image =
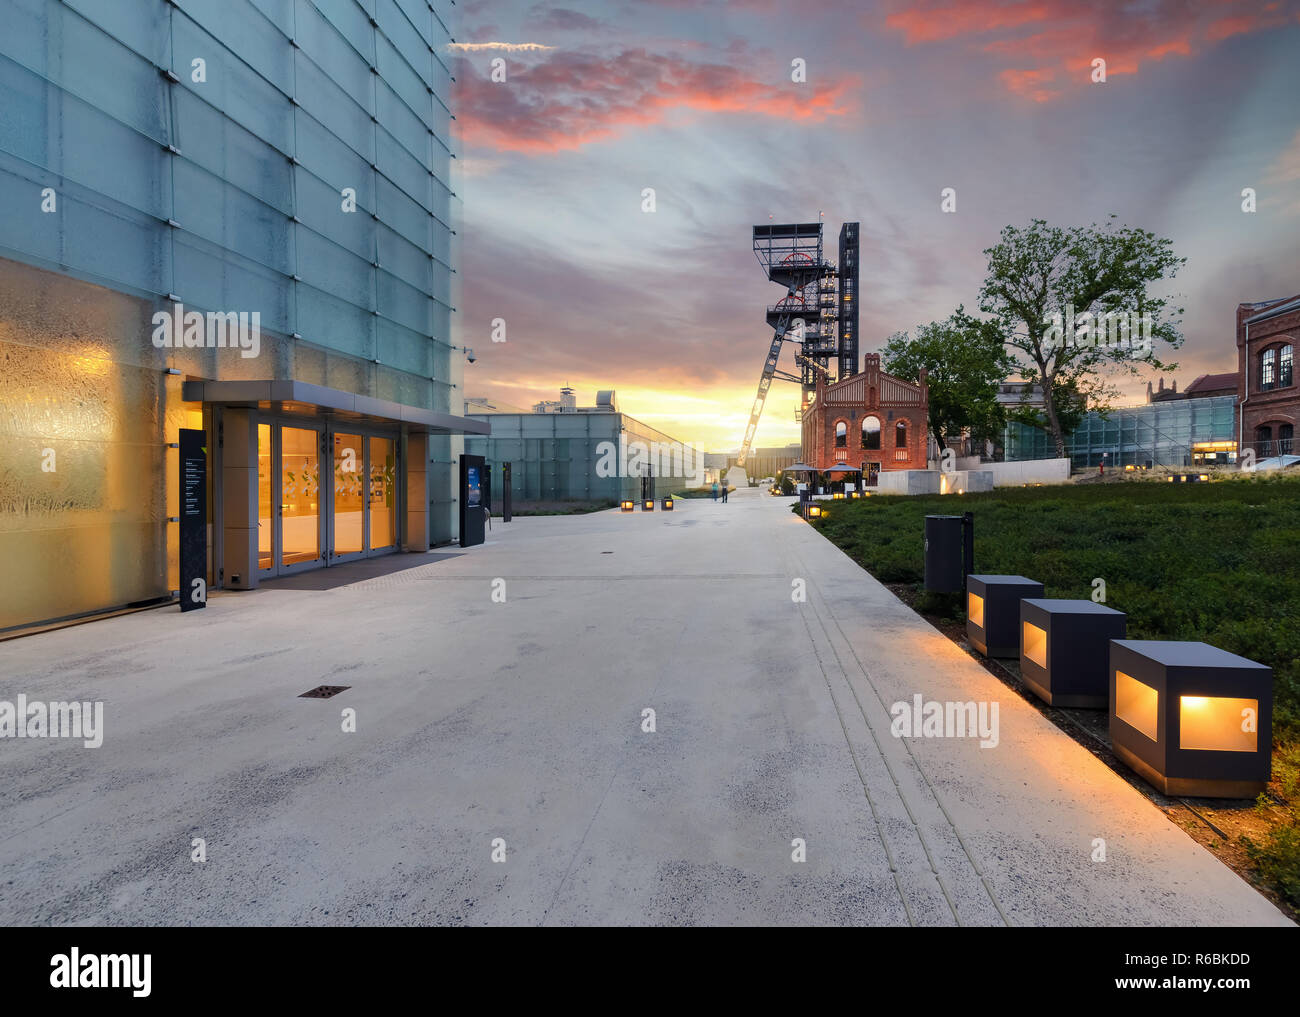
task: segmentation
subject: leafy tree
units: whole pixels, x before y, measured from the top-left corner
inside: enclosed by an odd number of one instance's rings
[[[1032,383],[1041,384],[1046,395],[1044,417],[1060,458],[1066,455],[1064,433],[1088,408],[1103,408],[1113,389],[1097,373],[1105,367],[1136,374],[1140,365],[1164,371],[1178,366],[1161,362],[1155,354],[1158,342],[1177,349],[1184,340],[1177,326],[1184,308],[1171,306],[1167,298],[1150,295],[1150,285],[1174,277],[1187,260],[1174,255],[1171,241],[1139,228],[1116,225],[1113,214],[1104,226],[1060,228],[1034,218],[1027,227],[1005,226],[998,244],[986,250],[988,270],[980,295],[980,309],[998,319],[1023,376]],[[1100,344],[1086,332],[1085,324],[1119,314],[1145,317],[1150,342],[1128,335],[1120,345]],[[1072,310],[1076,334],[1071,336],[1067,323]]]
[[[928,427],[942,448],[946,440],[968,431],[976,441],[999,436],[1006,414],[997,397],[999,384],[1015,367],[1015,359],[1005,350],[1006,336],[997,322],[977,319],[965,312],[964,305],[943,321],[917,327],[914,335],[896,332],[882,349],[882,362],[887,372],[916,383],[924,367],[929,391]]]

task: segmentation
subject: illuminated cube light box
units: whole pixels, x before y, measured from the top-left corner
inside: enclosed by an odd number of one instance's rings
[[[1271,774],[1272,668],[1201,642],[1113,640],[1110,646],[1109,677],[1110,732],[1115,755],[1165,795],[1252,799],[1266,788]]]
[[[966,632],[968,640],[979,653],[994,657],[1016,657],[1020,651],[1019,621],[1020,617],[1020,601],[1027,597],[1043,597],[1044,589],[1042,583],[1016,575],[983,575],[971,574],[967,577]]]
[[[1127,617],[1124,613],[1086,599],[1047,599],[1029,598],[1020,602],[1020,664],[1022,681],[1041,699],[1053,706],[1105,709],[1109,706],[1109,678],[1110,640],[1125,638]]]
[[[634,512],[634,502],[631,500],[623,500],[620,504],[620,508],[622,512]]]
[[[662,507],[664,511],[674,511],[674,499],[668,496],[662,497]]]

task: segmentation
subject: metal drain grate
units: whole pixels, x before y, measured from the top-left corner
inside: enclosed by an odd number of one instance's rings
[[[348,686],[341,686],[321,685],[300,695],[298,698],[307,698],[328,699],[352,687]]]

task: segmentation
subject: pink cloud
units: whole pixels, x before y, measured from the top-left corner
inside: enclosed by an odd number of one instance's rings
[[[1158,0],[1146,5],[1111,3],[1080,4],[1073,0],[894,0],[900,8],[882,18],[886,29],[901,32],[907,46],[944,44],[976,49],[1016,65],[993,71],[1004,89],[1039,103],[1063,94],[1063,88],[1046,88],[1047,83],[1088,85],[1094,58],[1105,58],[1108,74],[1137,74],[1144,63],[1174,56],[1190,58],[1232,36],[1260,31],[1284,22],[1289,17],[1278,0],[1240,0],[1230,16],[1222,16],[1223,3],[1190,5],[1178,0]],[[1069,72],[1058,79],[1051,71]]]
[[[535,63],[509,62],[506,82],[492,82],[480,60],[460,59],[455,73],[458,81],[458,126],[465,145],[507,151],[543,153],[571,150],[615,137],[628,130],[660,123],[674,110],[689,110],[712,115],[755,115],[795,122],[818,123],[850,113],[860,79],[850,74],[822,84],[769,83],[729,65],[696,63],[675,55],[665,56],[641,50],[625,50],[610,58],[579,52],[553,51]]]

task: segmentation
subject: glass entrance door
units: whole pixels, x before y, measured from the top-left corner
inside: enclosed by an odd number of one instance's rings
[[[257,426],[258,448],[258,571],[268,575],[275,574],[277,567],[276,544],[276,529],[277,519],[274,474],[275,455],[273,449],[272,424],[259,422]]]
[[[278,424],[279,449],[277,478],[279,489],[279,540],[278,571],[282,573],[313,567],[322,563],[322,546],[321,531],[325,496],[320,483],[321,432],[318,428]]]
[[[396,550],[398,542],[398,478],[396,437],[361,433],[289,420],[267,419],[258,422],[258,569],[263,576],[279,575]]]
[[[390,438],[372,436],[367,439],[367,453],[369,473],[368,514],[368,550],[377,552],[395,548],[397,537],[397,499],[396,442]]]
[[[365,441],[361,435],[342,432],[331,432],[329,444],[333,447],[333,504],[331,516],[331,561],[361,556],[366,548],[365,521]]]

